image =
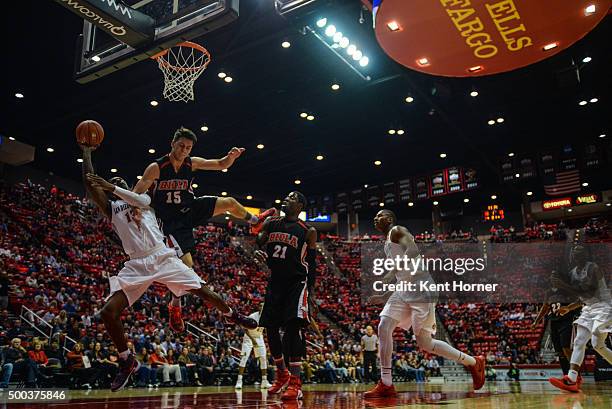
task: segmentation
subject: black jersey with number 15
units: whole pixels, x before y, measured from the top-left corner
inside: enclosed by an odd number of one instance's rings
[[[156,160],[159,167],[159,177],[151,187],[149,193],[152,198],[152,204],[158,218],[165,220],[175,219],[190,212],[194,198],[192,187],[193,174],[191,158],[187,157],[178,171],[175,171],[173,166],[170,161],[169,156],[166,155]]]
[[[267,231],[268,233],[268,240],[266,246],[266,251],[268,256],[267,263],[271,271],[271,276],[269,282],[272,287],[281,286],[285,284],[292,284],[305,281],[308,273],[308,265],[306,261],[307,245],[306,235],[309,229],[301,220],[293,221],[286,220],[285,217],[272,217],[268,219]]]

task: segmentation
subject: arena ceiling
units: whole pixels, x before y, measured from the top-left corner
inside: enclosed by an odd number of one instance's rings
[[[219,194],[224,190],[235,196],[269,200],[295,188],[294,180],[300,179],[299,189],[308,194],[335,192],[364,184],[390,181],[454,165],[473,166],[480,170],[486,191],[499,184],[499,159],[510,152],[529,152],[548,147],[594,140],[609,144],[612,78],[611,30],[609,17],[583,40],[548,60],[508,73],[478,78],[450,78],[434,77],[407,69],[390,60],[376,45],[369,15],[360,25],[360,1],[347,2],[340,18],[367,47],[374,76],[370,82],[361,79],[311,35],[301,35],[296,26],[274,13],[271,1],[242,1],[239,21],[199,39],[212,53],[213,61],[196,84],[196,102],[187,104],[165,102],[162,97],[162,76],[154,62],[145,61],[86,85],[77,84],[73,78],[76,36],[82,31],[82,20],[51,1],[27,0],[11,3],[12,11],[5,14],[0,133],[36,146],[35,167],[74,179],[80,178],[79,150],[74,140],[74,128],[83,119],[95,119],[105,127],[107,137],[93,159],[101,175],[108,176],[114,167],[132,183],[150,161],[167,151],[173,131],[182,125],[197,131],[199,141],[193,153],[209,158],[223,156],[231,146],[243,146],[248,150],[227,173],[209,172],[198,175],[198,194]],[[610,188],[609,175],[592,176],[591,187]],[[222,71],[232,75],[232,83],[223,82],[217,74]],[[315,115],[313,122],[299,117],[301,111]],[[579,100],[597,98],[598,102],[580,106]],[[389,135],[388,129],[403,129],[403,135]],[[289,48],[280,47],[283,40],[292,43]],[[330,89],[335,82],[340,85],[339,91]]]

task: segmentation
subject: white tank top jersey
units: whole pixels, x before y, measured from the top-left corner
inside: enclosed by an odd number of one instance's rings
[[[423,268],[419,268],[415,274],[412,274],[410,270],[396,270],[395,274],[397,282],[404,281],[414,281],[416,277],[421,280],[430,280],[431,284],[433,281],[426,270]],[[391,231],[389,231],[384,246],[385,254],[387,258],[395,259],[397,256],[402,257],[406,254],[406,250],[398,243],[394,243],[391,239]],[[421,257],[419,254],[416,258],[415,264],[420,264]]]
[[[263,334],[264,328],[260,327],[255,328],[257,329],[251,330],[245,329],[249,336],[253,338],[259,338],[263,336]],[[253,319],[259,323],[260,317],[260,313],[261,312],[257,311],[253,313],[248,316]]]
[[[597,303],[602,302],[609,304],[612,304],[612,295],[606,283],[605,277],[602,277],[598,282],[598,286],[593,295],[590,298],[580,297],[585,305],[589,306]],[[570,272],[570,276],[573,282],[581,282],[585,280],[589,271],[594,267],[594,263],[590,262],[586,262],[585,266],[580,270],[576,265]]]
[[[121,241],[125,252],[132,258],[138,258],[146,256],[153,250],[164,247],[164,238],[157,221],[154,211],[150,207],[140,208],[142,216],[140,222],[134,221],[134,214],[131,206],[124,200],[111,201],[111,220],[113,228],[118,235]]]

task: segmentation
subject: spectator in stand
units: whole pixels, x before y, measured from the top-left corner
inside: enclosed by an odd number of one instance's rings
[[[21,345],[21,339],[17,338],[13,338],[9,347],[5,348],[4,355],[4,360],[5,364],[12,364],[12,373],[20,373],[25,380],[26,387],[33,388],[37,387],[36,380],[37,382],[37,371],[36,364],[30,359],[26,350]]]
[[[44,373],[49,362],[48,358],[45,353],[45,352],[42,348],[42,342],[37,340],[33,342],[33,349],[28,352],[29,357],[37,366],[37,373],[44,374]]]
[[[491,365],[487,365],[485,369],[485,377],[487,381],[496,381],[497,379],[496,370]]]
[[[162,371],[163,386],[171,386],[170,375],[174,376],[176,383],[180,385],[182,381],[181,373],[180,368],[177,364],[171,364],[165,356],[162,350],[161,346],[157,346],[153,354],[151,354],[151,366],[157,369]]]
[[[199,374],[200,379],[203,381],[204,385],[211,385],[214,381],[215,376],[214,369],[214,362],[211,356],[211,351],[207,346],[202,345],[198,356],[197,363],[197,370]]]
[[[4,268],[4,264],[0,259],[0,310],[8,308],[9,299],[8,295],[10,282],[8,274]]]
[[[110,387],[110,383],[116,373],[118,364],[110,360],[109,353],[103,349],[101,343],[96,342],[90,356],[92,367],[96,369],[98,374],[98,380],[102,387],[106,388]]]
[[[22,326],[22,322],[20,319],[16,319],[12,328],[6,333],[6,337],[9,339],[19,338],[23,338],[23,339],[27,338],[26,333],[25,335],[25,330]]]
[[[510,362],[510,367],[507,373],[508,378],[511,380],[515,381],[519,381],[520,376],[520,372],[518,367],[517,366],[514,362]]]
[[[58,340],[52,340],[50,344],[45,350],[45,353],[48,359],[48,363],[47,366],[51,368],[63,368],[65,365],[63,351],[60,349]]]
[[[13,371],[13,362],[6,362],[5,356],[6,348],[0,348],[0,393],[3,388],[7,388]]]
[[[182,378],[184,379],[185,383],[191,385],[195,384],[198,386],[202,386],[196,369],[196,365],[191,359],[189,355],[189,350],[187,347],[183,347],[177,361],[181,368]]]
[[[429,372],[429,375],[432,376],[438,377],[442,376],[440,369],[440,365],[438,361],[435,357],[431,356],[427,363],[427,368]]]
[[[74,346],[72,351],[68,352],[66,356],[68,369],[73,373],[75,386],[90,389],[91,389],[97,377],[97,371],[91,367],[91,363],[88,357],[84,353],[82,343],[76,343]]]
[[[160,384],[157,380],[157,370],[151,366],[150,362],[151,358],[149,352],[146,347],[143,346],[140,350],[140,352],[136,354],[136,359],[141,363],[141,367],[136,374],[138,380],[137,382],[137,386],[157,387]]]

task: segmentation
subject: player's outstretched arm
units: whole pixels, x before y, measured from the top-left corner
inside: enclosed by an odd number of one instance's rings
[[[232,166],[234,162],[245,150],[245,148],[232,147],[226,156],[220,159],[205,159],[201,157],[192,157],[192,170],[222,170],[227,169]]]
[[[125,201],[132,206],[142,208],[149,206],[151,202],[150,196],[144,193],[140,194],[124,189],[111,183],[98,175],[92,174],[87,174],[87,179],[94,188],[99,188],[105,191],[113,193]]]
[[[94,187],[88,179],[87,174],[95,173],[94,172],[91,155],[91,153],[95,148],[81,145],[83,162],[82,165],[82,177],[86,190],[90,197],[99,209],[106,217],[111,218],[111,213],[109,201],[107,196],[103,190],[97,187]]]
[[[155,181],[155,180],[159,179],[160,173],[159,167],[157,163],[153,162],[146,168],[141,178],[136,185],[133,190],[136,193],[141,194],[147,192],[150,187]]]

